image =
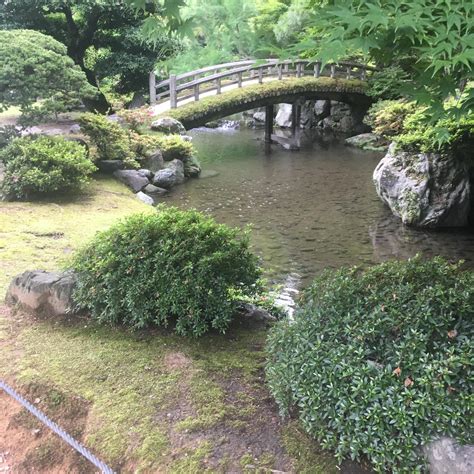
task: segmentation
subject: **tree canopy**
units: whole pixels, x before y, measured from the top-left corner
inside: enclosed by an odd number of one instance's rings
[[[300,52],[311,51],[312,55],[327,61],[356,56],[373,61],[377,66],[384,67],[398,65],[409,75],[411,81],[400,81],[400,93],[430,107],[430,117],[434,122],[447,114],[458,116],[470,113],[474,105],[474,89],[467,87],[468,82],[474,79],[474,4],[468,0],[330,0],[322,7],[312,2],[309,8],[311,15],[309,23],[294,50]]]
[[[87,81],[84,73],[66,53],[66,47],[51,37],[33,30],[0,30],[0,110],[4,110],[10,106],[19,106],[22,112],[27,115],[38,114],[57,113],[63,111],[68,107],[77,106],[84,97],[93,97],[96,91]]]

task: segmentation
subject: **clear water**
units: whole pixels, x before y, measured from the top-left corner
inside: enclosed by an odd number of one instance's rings
[[[472,267],[474,256],[474,234],[472,230],[435,231],[420,231],[405,227],[390,212],[377,197],[371,176],[382,154],[347,147],[338,139],[316,135],[303,137],[304,142],[300,152],[289,152],[274,144],[268,154],[262,139],[262,130],[240,130],[242,131],[197,129],[191,133],[204,170],[202,178],[194,180],[174,189],[164,202],[186,208],[192,207],[211,214],[220,222],[241,227],[249,224],[253,226],[252,239],[255,251],[262,257],[267,276],[276,283],[284,283],[288,288],[300,287],[324,269],[357,264],[366,265],[392,258],[407,258],[418,253],[426,255],[442,255],[451,259],[464,258]],[[204,176],[217,173],[213,178]]]

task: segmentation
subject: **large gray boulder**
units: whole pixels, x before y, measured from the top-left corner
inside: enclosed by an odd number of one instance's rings
[[[386,155],[380,162],[374,171],[373,178],[378,195],[405,224],[421,227],[459,227],[467,225],[471,206],[471,187],[467,165],[460,159],[450,154],[428,153],[411,153],[398,150],[395,143],[392,142]]]
[[[164,168],[164,161],[162,153],[159,149],[157,149],[147,155],[145,159],[143,161],[143,165],[148,169],[154,173]]]
[[[292,123],[292,104],[283,103],[279,105],[278,112],[276,116],[275,121],[276,125],[282,128],[287,128],[291,127]]]
[[[183,162],[177,159],[175,159],[167,163],[166,168],[155,173],[153,180],[154,185],[160,188],[169,189],[178,184],[183,183],[185,179]]]
[[[164,117],[156,120],[151,123],[151,128],[152,130],[168,134],[184,134],[186,131],[184,126],[177,120],[171,117]]]
[[[72,297],[77,281],[75,274],[71,272],[49,272],[37,270],[38,271],[27,271],[15,277],[10,284],[5,299],[6,304],[12,306],[18,306],[22,309],[41,316],[59,316],[74,312],[74,305]]]
[[[184,167],[184,173],[185,177],[198,177],[200,174],[202,170],[201,166],[197,158],[195,157],[190,157],[183,161]]]
[[[474,445],[459,445],[453,438],[443,437],[424,446],[423,452],[428,463],[430,474],[472,474],[474,471]]]
[[[114,178],[115,177],[129,187],[132,191],[136,193],[142,190],[145,186],[149,184],[149,180],[142,172],[135,170],[118,170],[113,173]]]

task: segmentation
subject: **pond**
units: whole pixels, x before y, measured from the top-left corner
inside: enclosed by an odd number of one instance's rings
[[[385,207],[376,194],[372,179],[372,173],[383,153],[365,151],[345,146],[341,139],[315,132],[303,135],[301,151],[289,152],[274,144],[266,153],[262,130],[227,130],[202,128],[191,132],[204,171],[202,178],[189,181],[184,185],[174,189],[165,202],[185,208],[192,207],[211,214],[220,222],[236,226],[252,225],[252,242],[256,251],[262,258],[267,277],[273,282],[296,288],[303,286],[324,269],[357,264],[366,265],[392,258],[407,258],[418,253],[426,255],[441,255],[454,259],[462,258],[472,265],[474,257],[474,232],[467,230],[423,231],[407,228]]]

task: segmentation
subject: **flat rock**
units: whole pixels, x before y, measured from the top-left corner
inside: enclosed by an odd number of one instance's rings
[[[65,315],[74,311],[74,307],[72,295],[77,283],[77,279],[75,274],[71,272],[49,272],[38,270],[34,271],[27,271],[15,277],[10,284],[5,299],[6,304],[10,306],[18,306],[27,311],[38,315],[55,316]]]
[[[472,474],[474,471],[474,445],[459,445],[453,438],[443,437],[428,444],[423,447],[423,452],[428,463],[430,474]]]
[[[149,184],[149,179],[142,175],[139,171],[135,170],[118,170],[113,173],[114,176],[130,188],[134,192],[136,193],[142,190],[145,186]]]
[[[148,184],[143,190],[143,192],[149,195],[155,196],[163,195],[169,192],[167,191],[169,190],[162,188],[158,187],[152,184]]]
[[[141,191],[140,190],[137,194],[136,192],[136,196],[139,200],[148,205],[154,205],[155,203],[154,198]]]

